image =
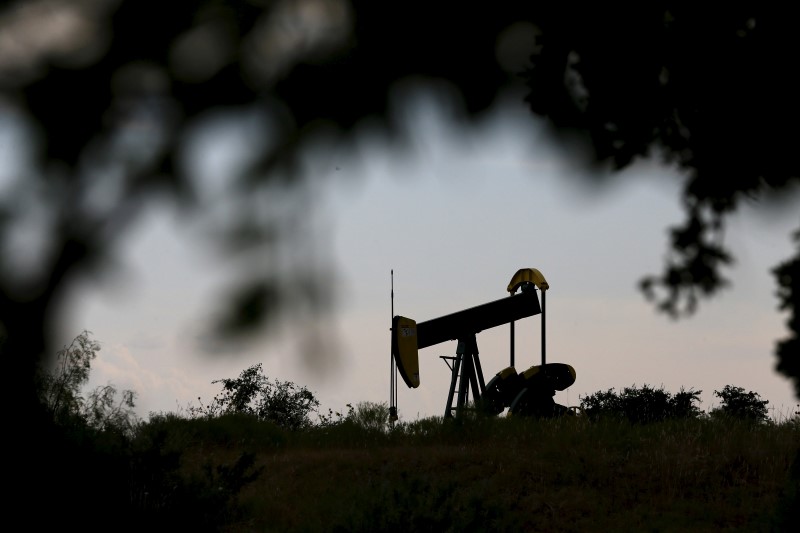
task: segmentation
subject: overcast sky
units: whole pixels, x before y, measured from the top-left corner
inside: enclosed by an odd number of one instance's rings
[[[796,404],[789,382],[774,372],[773,342],[786,334],[785,315],[778,313],[771,267],[792,254],[789,233],[800,221],[796,212],[747,205],[731,219],[725,238],[738,260],[730,275],[734,287],[702,305],[696,317],[676,322],[656,312],[636,289],[642,275],[658,273],[667,250],[667,228],[683,220],[679,197],[681,176],[655,162],[641,162],[615,178],[608,187],[587,187],[575,155],[558,150],[521,101],[504,106],[476,130],[464,130],[432,96],[402,108],[411,142],[401,151],[389,151],[364,128],[357,149],[310,154],[307,162],[314,176],[296,204],[306,223],[296,240],[323,269],[334,297],[330,308],[317,316],[296,316],[249,345],[217,350],[208,345],[206,319],[220,289],[231,276],[229,258],[216,256],[196,238],[203,231],[178,216],[167,204],[154,204],[118,247],[116,275],[80,284],[64,306],[64,343],[85,328],[103,345],[92,371],[92,386],[109,383],[138,392],[138,414],[182,410],[221,391],[213,380],[236,377],[251,364],[262,363],[266,376],[303,385],[315,392],[324,411],[363,401],[389,402],[390,312],[423,321],[507,296],[506,286],[518,268],[539,268],[551,285],[547,297],[547,360],[572,364],[578,373],[575,385],[555,397],[561,404],[578,405],[581,397],[599,390],[646,384],[676,393],[682,387],[702,390],[702,410],[719,404],[712,392],[730,384],[758,392],[778,416],[790,413]],[[421,387],[408,390],[400,379],[399,412],[402,420],[443,415],[451,373],[440,357],[455,355],[455,341],[420,350]],[[477,340],[486,381],[508,365],[508,325],[479,333]],[[540,361],[540,316],[517,322],[517,369],[521,371]],[[224,147],[236,146],[247,133],[225,129],[227,142],[216,141],[205,167],[225,168]],[[390,270],[394,270],[394,302],[390,301]],[[208,170],[209,184],[220,175]]]

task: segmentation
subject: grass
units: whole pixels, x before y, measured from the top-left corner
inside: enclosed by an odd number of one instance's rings
[[[197,473],[203,464],[231,464],[243,453],[252,453],[260,475],[242,488],[235,499],[241,512],[225,531],[350,531],[590,531],[789,531],[796,521],[798,471],[789,472],[800,448],[798,423],[762,424],[696,419],[637,425],[622,421],[574,419],[546,420],[495,418],[457,421],[432,418],[401,424],[390,430],[366,428],[348,422],[294,432],[257,426],[248,430],[239,425],[235,440],[209,428],[184,441],[184,474]]]

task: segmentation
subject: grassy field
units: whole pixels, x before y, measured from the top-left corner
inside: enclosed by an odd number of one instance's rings
[[[797,531],[798,465],[792,466],[800,446],[798,423],[758,424],[703,419],[677,420],[641,425],[609,420],[591,422],[585,418],[550,420],[500,418],[457,420],[428,419],[400,424],[389,430],[345,422],[291,433],[262,422],[218,419],[203,429],[185,424],[165,446],[180,446],[183,475],[199,475],[211,465],[233,465],[240,457],[249,456],[259,474],[236,495],[237,514],[231,515],[226,531],[348,531],[545,531],[549,532],[636,531]]]

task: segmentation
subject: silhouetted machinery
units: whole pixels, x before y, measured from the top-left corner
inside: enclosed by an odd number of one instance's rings
[[[545,348],[545,294],[549,286],[542,274],[537,269],[525,268],[516,272],[507,288],[508,297],[420,323],[403,316],[393,316],[391,353],[397,369],[408,387],[417,388],[420,384],[418,351],[448,341],[457,340],[457,347],[455,356],[442,356],[452,373],[445,414],[446,418],[461,414],[467,407],[471,390],[474,407],[496,416],[507,408],[510,415],[551,417],[574,413],[571,409],[554,402],[555,391],[563,391],[575,382],[576,374],[572,366],[562,363],[547,363]],[[485,385],[475,336],[480,332],[503,324],[510,324],[510,366],[500,371]],[[541,313],[541,364],[534,365],[519,374],[514,365],[514,326],[516,321]],[[537,295],[537,288],[541,295],[541,306]]]

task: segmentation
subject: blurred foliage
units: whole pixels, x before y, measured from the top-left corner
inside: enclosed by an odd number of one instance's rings
[[[683,199],[686,221],[670,229],[670,248],[662,274],[644,277],[639,284],[645,295],[656,303],[657,308],[674,317],[692,315],[701,299],[710,297],[729,284],[723,272],[735,261],[724,241],[726,219],[742,204],[770,209],[780,197],[795,190],[800,178],[800,161],[792,148],[800,139],[800,132],[786,130],[785,124],[800,117],[800,102],[792,96],[800,87],[793,55],[798,43],[788,10],[749,1],[721,9],[704,5],[658,2],[629,7],[583,6],[578,10],[564,4],[536,7],[532,19],[541,33],[541,49],[526,74],[530,91],[527,99],[534,112],[548,118],[564,141],[591,146],[594,161],[621,170],[642,156],[659,156],[685,173],[687,179]],[[789,312],[789,338],[779,344],[777,369],[792,380],[800,396],[800,360],[798,314],[799,253],[775,271],[781,291],[781,309]]]
[[[693,313],[699,300],[715,294],[728,283],[723,272],[735,259],[724,243],[725,220],[743,203],[764,203],[790,192],[798,184],[798,130],[790,127],[800,114],[793,7],[745,2],[720,7],[666,2],[619,6],[506,1],[478,7],[455,2],[340,0],[187,0],[175,3],[151,0],[32,0],[1,2],[0,13],[0,115],[21,140],[17,166],[8,170],[0,185],[0,335],[6,336],[0,354],[12,379],[3,394],[6,405],[18,405],[11,422],[31,428],[29,436],[12,444],[29,461],[52,453],[45,413],[33,385],[41,360],[54,354],[59,306],[75,280],[102,272],[125,230],[158,198],[175,203],[189,216],[204,217],[209,236],[229,251],[244,253],[247,274],[230,291],[229,306],[221,301],[220,333],[252,333],[288,306],[316,310],[326,303],[324,266],[278,246],[302,220],[303,210],[281,208],[264,200],[304,183],[303,151],[322,142],[352,144],[362,124],[388,141],[401,141],[406,132],[391,102],[411,85],[442,89],[468,124],[482,116],[505,90],[526,80],[531,111],[546,119],[576,161],[584,149],[598,169],[623,169],[641,156],[661,156],[686,173],[683,199],[687,220],[673,228],[663,273],[643,279],[641,287],[660,309],[675,317]],[[242,145],[244,156],[222,176],[230,187],[205,190],[188,161],[192,138],[209,129],[215,115],[247,117],[257,124]],[[776,268],[781,308],[789,313],[789,337],[777,345],[778,370],[791,378],[800,394],[798,303],[799,254]],[[30,475],[18,478],[20,495],[34,492]]]
[[[798,251],[798,255],[776,267],[773,271],[778,281],[778,297],[780,301],[780,309],[788,313],[786,324],[789,331],[789,336],[777,342],[776,353],[778,360],[776,368],[780,373],[793,378],[796,397],[800,398],[800,305],[797,304],[800,300],[800,230],[793,235]]]

